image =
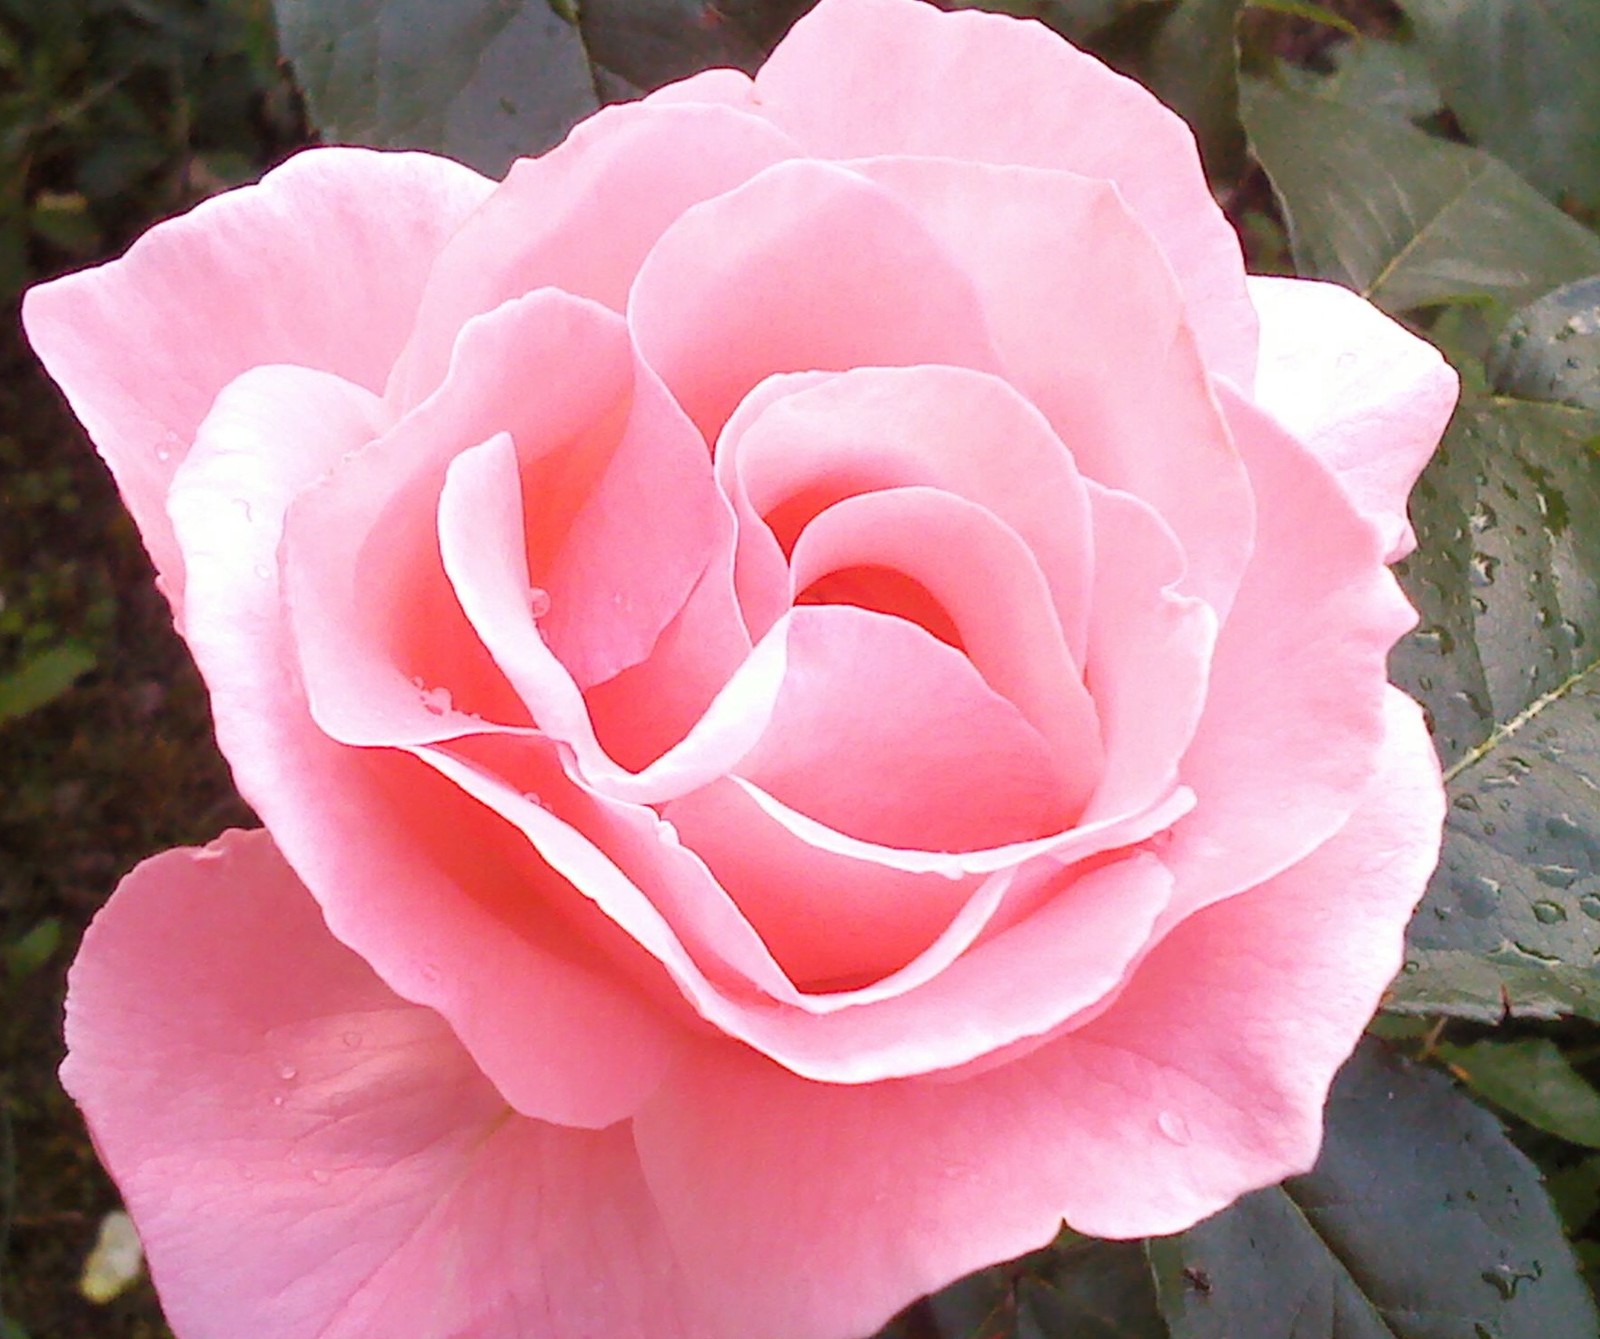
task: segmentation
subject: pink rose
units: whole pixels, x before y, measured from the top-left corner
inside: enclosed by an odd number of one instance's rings
[[[1385,653],[1414,618],[1385,565],[1410,546],[1403,501],[1454,403],[1456,380],[1436,353],[1341,288],[1245,276],[1236,240],[1208,194],[1187,129],[1145,92],[1031,23],[895,0],[822,0],[755,79],[715,70],[601,114],[497,185],[438,157],[326,148],[155,229],[121,260],[32,291],[28,333],[112,468],[211,691],[219,741],[266,829],[155,857],[130,874],[89,933],[72,979],[65,1078],[138,1222],[173,1325],[183,1338],[851,1339],[957,1275],[1048,1242],[1061,1224],[1110,1237],[1173,1232],[1314,1160],[1325,1093],[1399,963],[1403,928],[1436,858],[1444,803],[1420,709],[1385,683]]]

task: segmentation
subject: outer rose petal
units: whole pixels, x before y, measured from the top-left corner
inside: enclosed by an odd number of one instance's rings
[[[772,373],[948,362],[990,372],[998,367],[977,293],[958,263],[930,236],[907,207],[857,174],[829,164],[803,160],[771,167],[739,188],[689,209],[667,229],[642,265],[629,299],[628,320],[639,349],[710,443],[747,392]]]
[[[1210,374],[1168,259],[1113,185],[1065,173],[948,161],[893,158],[856,163],[855,168],[912,208],[922,225],[958,259],[979,293],[1006,379],[1049,421],[1087,479],[1133,493],[1158,511],[1181,539],[1188,557],[1182,587],[1225,615],[1249,556],[1254,521],[1248,477],[1212,391]]]
[[[396,370],[390,389],[401,404],[415,403],[431,390],[445,372],[456,333],[467,320],[522,294],[548,286],[601,302],[620,312],[640,263],[661,234],[687,207],[725,192],[771,164],[799,154],[797,146],[767,121],[724,107],[631,103],[607,108],[575,128],[564,143],[541,157],[514,162],[506,179],[439,258],[422,299],[415,337]]]
[[[1223,400],[1255,489],[1260,523],[1255,554],[1214,650],[1204,711],[1179,773],[1199,798],[1194,811],[1176,826],[1166,857],[1180,880],[1173,917],[1262,882],[1304,857],[1342,827],[1369,785],[1383,739],[1386,659],[1394,643],[1417,618],[1382,559],[1382,538],[1354,509],[1327,467],[1265,414],[1223,384]]]
[[[627,1125],[585,1132],[525,1119],[512,1113],[439,1016],[390,993],[362,960],[331,938],[313,902],[263,832],[232,833],[208,849],[171,851],[136,868],[91,926],[71,975],[63,1081],[84,1110],[99,1149],[135,1215],[167,1313],[184,1339],[372,1339],[376,1335],[692,1339],[702,1331],[685,1310],[676,1262],[642,1178]]]
[[[423,285],[443,244],[494,184],[449,159],[334,147],[301,153],[254,185],[218,196],[145,234],[122,259],[30,289],[22,306],[29,339],[109,464],[176,610],[182,612],[183,564],[164,509],[168,488],[216,394],[239,373],[264,364],[294,364],[331,373],[379,392],[409,333]]]
[[[901,1306],[969,1271],[1048,1243],[1063,1220],[1090,1234],[1123,1237],[1178,1231],[1253,1189],[1310,1166],[1316,1154],[1325,1094],[1400,962],[1404,926],[1437,855],[1443,803],[1433,751],[1416,705],[1391,691],[1382,766],[1350,824],[1316,854],[1266,885],[1193,916],[1140,965],[1120,999],[1097,1020],[1019,1060],[965,1081],[910,1080],[854,1089],[806,1082],[733,1047],[709,1044],[639,1113],[634,1125],[646,1176],[695,1289],[708,1297],[736,1298],[745,1333],[812,1339],[869,1333]]]
[[[1255,402],[1296,434],[1333,470],[1359,511],[1377,524],[1386,541],[1388,562],[1404,555],[1416,542],[1406,518],[1406,500],[1417,477],[1432,454],[1454,408],[1459,390],[1459,377],[1434,347],[1413,335],[1356,294],[1335,284],[1270,277],[1251,277],[1249,290],[1263,324]]]
[[[605,1125],[627,1114],[671,1061],[673,1026],[616,977],[616,964],[585,955],[582,937],[538,907],[532,889],[559,896],[564,885],[481,827],[476,806],[398,754],[342,748],[314,726],[296,670],[275,563],[288,501],[348,450],[359,447],[383,412],[376,396],[322,372],[268,366],[243,375],[220,395],[174,485],[170,511],[191,572],[188,639],[210,688],[218,738],[242,791],[323,902],[336,935],[356,946],[397,992],[443,1011],[484,1070],[519,1109],[577,1124]],[[306,445],[297,455],[276,448],[285,441]]]
[[[911,0],[823,0],[790,31],[755,79],[752,106],[796,138],[808,153],[838,159],[886,155],[942,157],[981,163],[1056,168],[1113,181],[1167,255],[1182,287],[1188,313],[1210,367],[1248,390],[1255,366],[1256,319],[1246,291],[1238,238],[1209,193],[1190,129],[1146,90],[1033,23],[972,11],[950,14]]]

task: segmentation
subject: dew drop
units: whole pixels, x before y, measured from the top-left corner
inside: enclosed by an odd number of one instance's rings
[[[326,1185],[330,1183],[332,1179],[332,1173],[323,1169],[311,1169],[308,1174],[310,1180],[319,1185]]]
[[[452,708],[452,697],[450,691],[443,687],[425,688],[421,690],[423,706],[430,714],[442,716],[449,712]]]
[[[1481,876],[1461,883],[1455,889],[1461,910],[1469,917],[1480,919],[1492,916],[1497,908],[1501,892],[1500,882],[1487,877]]]
[[[420,974],[424,981],[431,984],[439,982],[441,978],[441,969],[434,963],[423,963],[419,969]]]
[[[1403,975],[1415,975],[1420,969],[1420,963],[1415,960],[1408,960],[1403,964],[1402,971]]]
[[[1470,583],[1475,587],[1484,588],[1491,586],[1494,582],[1499,563],[1498,559],[1486,554],[1476,554],[1470,561],[1468,574]]]
[[[551,607],[551,598],[549,592],[543,588],[535,586],[530,589],[528,598],[531,616],[536,620],[543,618],[549,614]]]
[[[272,574],[271,568],[266,563],[259,563],[254,565],[253,571],[255,576],[261,580],[267,580],[271,578]]]
[[[1579,874],[1575,868],[1554,864],[1534,866],[1535,877],[1546,886],[1563,890],[1569,888],[1577,881]],[[1540,906],[1554,906],[1554,903],[1535,903],[1536,915]],[[1555,919],[1565,919],[1565,911]]]
[[[277,1072],[280,1078],[285,1081],[291,1081],[297,1077],[298,1071],[296,1067],[291,1064],[284,1063],[279,1065]]]
[[[275,1107],[281,1107],[285,1105],[285,1099],[281,1094],[273,1096],[272,1101],[272,1105]]]
[[[233,505],[238,511],[242,520],[248,525],[253,521],[253,511],[250,503],[246,498],[239,497],[232,499]]]
[[[1186,1120],[1181,1114],[1171,1111],[1163,1111],[1158,1114],[1157,1125],[1161,1133],[1176,1144],[1185,1145],[1191,1141],[1191,1134]]]
[[[357,1031],[347,1031],[342,1034],[341,1040],[345,1047],[352,1050],[360,1048],[364,1039],[362,1034]]]

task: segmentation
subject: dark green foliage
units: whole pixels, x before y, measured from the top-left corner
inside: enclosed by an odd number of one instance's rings
[[[1493,1117],[1455,1090],[1447,1078],[1401,1061],[1376,1043],[1367,1043],[1340,1075],[1329,1104],[1324,1149],[1313,1172],[1250,1196],[1181,1236],[1150,1243],[1161,1299],[1175,1339],[1575,1339],[1594,1334],[1600,1323],[1534,1165],[1509,1142]]]

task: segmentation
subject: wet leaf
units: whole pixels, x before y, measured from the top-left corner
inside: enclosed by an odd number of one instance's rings
[[[1395,680],[1427,708],[1447,779],[1450,808],[1441,863],[1410,929],[1407,967],[1391,986],[1390,1007],[1406,1013],[1434,1012],[1495,1022],[1507,1011],[1517,1016],[1600,1015],[1600,804],[1600,456],[1600,415],[1561,406],[1489,398],[1464,405],[1411,497],[1420,548],[1396,568],[1420,616],[1420,627],[1401,642],[1390,662]]]
[[[714,65],[754,69],[812,0],[450,0],[274,0],[283,45],[307,96],[312,119],[328,139],[444,152],[492,175],[500,175],[515,156],[542,153],[603,102],[626,99]]]
[[[1462,299],[1492,299],[1516,306],[1573,279],[1600,271],[1600,239],[1556,208],[1490,154],[1434,138],[1401,121],[1348,106],[1336,100],[1247,80],[1241,96],[1244,120],[1254,152],[1267,171],[1283,207],[1300,273],[1346,284],[1393,312]]]
[[[1524,399],[1564,403],[1600,412],[1600,275],[1593,275],[1555,290],[1516,313],[1493,349],[1488,360],[1488,371],[1497,392]]]
[[[1399,0],[1452,108],[1469,135],[1554,199],[1568,193],[1589,206],[1600,205],[1600,48],[1600,5],[1591,0],[1492,0]]]
[[[1175,1339],[1468,1339],[1551,1339],[1593,1334],[1600,1322],[1536,1169],[1507,1139],[1493,1116],[1456,1090],[1448,1078],[1402,1060],[1368,1041],[1340,1074],[1328,1107],[1325,1145],[1314,1171],[1248,1197],[1184,1234],[1149,1243],[1163,1309]]]

